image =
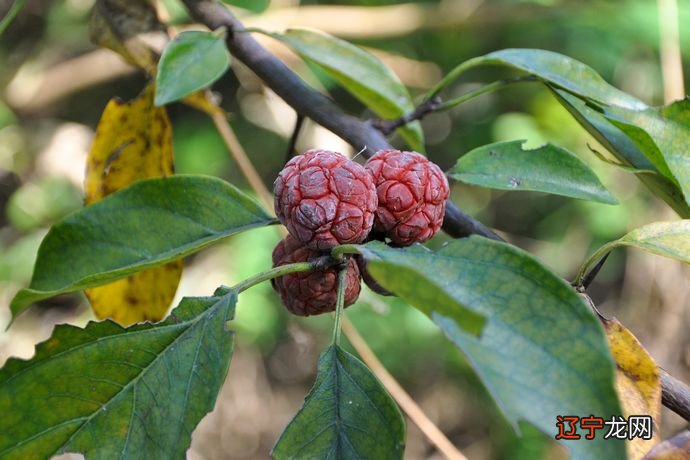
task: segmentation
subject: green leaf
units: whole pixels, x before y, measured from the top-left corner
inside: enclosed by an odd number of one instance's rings
[[[598,201],[610,204],[618,204],[616,200],[599,181],[594,172],[573,154],[565,149],[549,144],[545,145],[533,150],[522,150],[522,144],[526,141],[519,140],[491,144],[479,147],[462,156],[449,172],[450,177],[469,184],[504,190],[527,190],[544,192],[577,198]]]
[[[505,49],[471,59],[460,64],[453,70],[431,91],[430,96],[434,96],[465,71],[481,65],[499,65],[513,68],[535,76],[545,82],[587,99],[637,110],[647,108],[646,104],[634,97],[610,85],[595,71],[590,67],[576,60],[564,55],[550,51],[537,49]]]
[[[637,111],[611,106],[603,108],[606,117],[626,134],[655,166],[660,173],[678,184],[684,195],[686,203],[690,205],[690,100],[684,99],[660,108],[651,108]]]
[[[255,14],[258,14],[263,12],[267,9],[270,4],[270,0],[222,0],[224,3],[244,9],[250,11]]]
[[[160,106],[180,99],[200,89],[207,87],[223,75],[230,65],[230,55],[225,43],[225,34],[222,30],[214,32],[190,31],[182,32],[167,45],[159,61],[156,79],[156,86],[155,105]]]
[[[579,284],[584,275],[606,254],[617,247],[630,246],[658,255],[671,258],[690,264],[690,219],[670,222],[657,222],[636,229],[616,240],[608,243],[600,248],[584,263],[577,276],[575,283]]]
[[[394,73],[372,54],[346,41],[316,30],[297,28],[288,30],[283,34],[270,34],[275,38],[289,46],[304,59],[318,65],[349,92],[378,115],[387,119],[394,119],[414,110],[414,105],[408,92]],[[398,130],[412,150],[424,152],[423,134],[419,122],[413,122]]]
[[[402,459],[405,445],[405,424],[399,409],[382,385],[365,365],[356,358],[335,345],[331,345],[320,357],[316,382],[306,398],[303,406],[283,432],[273,449],[272,456],[277,459],[319,458],[368,459]]]
[[[185,298],[166,321],[158,324],[141,324],[125,329],[111,321],[91,322],[83,329],[68,325],[58,326],[50,339],[38,346],[34,357],[29,360],[9,359],[0,373],[0,458],[7,459],[49,458],[59,453],[76,452],[84,454],[86,458],[183,458],[190,444],[192,432],[203,416],[212,410],[228,369],[233,347],[233,336],[225,327],[234,314],[237,293],[219,289],[213,297]]]
[[[610,85],[592,68],[570,57],[551,51],[536,49],[506,49],[487,54],[483,58],[485,63],[509,66],[536,76],[542,80],[573,93],[596,101],[633,109],[644,109],[647,105],[638,99]]]
[[[228,236],[246,230],[274,223],[273,219],[254,201],[226,182],[212,177],[178,175],[170,177],[142,180],[68,216],[63,222],[52,227],[40,246],[30,288],[19,291],[10,305],[14,318],[35,301],[62,293],[80,290],[110,282],[138,271],[172,261],[198,251]]]
[[[658,171],[652,163],[623,131],[606,119],[601,111],[593,108],[584,101],[562,90],[551,88],[559,101],[587,131],[622,163],[627,164],[640,171]],[[659,173],[654,175],[642,174],[637,177],[656,195],[660,197],[682,217],[690,218],[690,208],[686,202],[680,189],[676,183]]]
[[[526,420],[553,438],[558,432],[556,425],[556,415],[593,414],[604,417],[622,414],[614,386],[614,365],[601,324],[573,288],[526,253],[510,245],[474,236],[466,239],[456,240],[434,252],[413,248],[394,249],[379,243],[369,243],[358,248],[368,261],[370,271],[378,282],[427,314],[465,354],[508,419],[516,427],[519,420]],[[564,441],[574,458],[603,459],[626,459],[624,442],[599,437],[594,440]],[[480,337],[467,332],[457,320],[461,313],[448,314],[457,304],[487,318]],[[449,305],[429,304],[425,292],[431,284],[453,301]],[[416,274],[416,279],[398,279],[398,269]]]

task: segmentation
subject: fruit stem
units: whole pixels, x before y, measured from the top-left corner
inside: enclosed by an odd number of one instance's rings
[[[314,262],[298,262],[296,263],[282,265],[258,274],[234,286],[232,289],[236,291],[238,294],[255,285],[268,280],[291,273],[315,271],[318,267]]]
[[[344,264],[342,268],[339,269],[338,274],[338,282],[336,304],[334,327],[332,343],[335,345],[339,345],[341,333],[341,323],[343,315],[344,307],[347,270],[347,264]]]
[[[331,256],[335,259],[340,259],[346,254],[359,254],[359,249],[358,249],[360,245],[352,244],[343,244],[337,246],[331,250]]]

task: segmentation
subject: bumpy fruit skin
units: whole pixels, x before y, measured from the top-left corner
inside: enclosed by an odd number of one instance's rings
[[[274,183],[275,211],[277,216],[295,238],[312,249],[329,249],[339,244],[360,243],[366,239],[373,225],[374,213],[377,207],[377,196],[372,177],[362,166],[333,151],[313,149],[289,160]]]
[[[319,271],[287,274],[272,280],[272,284],[278,293],[287,309],[296,315],[305,316],[315,315],[335,310],[337,294],[337,271],[334,267],[326,270]],[[304,262],[323,254],[320,252],[306,247],[289,234],[285,239],[281,240],[273,250],[272,258],[274,267],[297,262]],[[347,270],[344,307],[348,307],[356,301],[360,292],[360,272],[354,259],[350,258],[347,262]]]
[[[419,153],[391,149],[379,151],[367,161],[365,167],[373,176],[377,191],[378,203],[374,225],[374,230],[388,236],[394,244],[407,246],[417,242],[423,242],[434,236],[442,226],[445,210],[445,202],[449,195],[448,181],[440,168]]]

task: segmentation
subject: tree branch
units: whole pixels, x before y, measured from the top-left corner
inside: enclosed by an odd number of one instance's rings
[[[669,374],[664,369],[659,368],[662,386],[662,401],[663,405],[682,417],[687,421],[690,421],[690,388],[684,383]]]
[[[372,124],[384,134],[389,135],[396,129],[413,121],[420,120],[425,116],[436,111],[441,104],[441,99],[438,97],[434,97],[417,106],[413,111],[394,120],[375,120]]]
[[[183,0],[192,17],[201,22],[211,29],[216,29],[223,26],[228,29],[227,45],[231,53],[261,78],[275,93],[300,114],[313,120],[337,135],[357,149],[365,148],[364,155],[368,157],[379,150],[393,147],[382,133],[369,121],[364,121],[345,113],[331,100],[309,87],[282,62],[270,53],[244,30],[243,24],[233,16],[227,8],[210,0]],[[444,230],[452,237],[458,238],[475,234],[499,241],[504,240],[491,230],[462,211],[452,202],[448,200],[443,225]],[[664,405],[690,422],[690,390],[686,385],[672,377],[662,370],[662,388]]]
[[[231,53],[261,78],[275,93],[300,114],[311,119],[340,137],[358,150],[366,147],[364,155],[368,157],[380,150],[392,147],[383,134],[369,121],[364,121],[345,113],[332,101],[320,93],[307,86],[300,77],[290,70],[285,64],[270,53],[251,36],[244,32],[244,26],[223,5],[207,0],[183,0],[191,15],[211,29],[216,29],[223,26],[229,30],[227,44]],[[501,239],[494,232],[458,209],[453,202],[448,201],[447,206],[448,211],[442,228],[452,237],[465,237],[475,233],[494,239]]]

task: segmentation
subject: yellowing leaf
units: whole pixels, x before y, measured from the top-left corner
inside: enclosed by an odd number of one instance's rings
[[[686,430],[669,439],[666,440],[657,445],[645,456],[643,460],[686,460],[690,459],[690,430]]]
[[[106,107],[101,117],[87,162],[85,189],[86,204],[90,204],[140,179],[171,175],[173,171],[172,130],[165,109],[153,107],[154,86],[149,84],[138,98],[126,103],[118,99],[112,99]]]
[[[611,351],[617,366],[616,379],[616,387],[624,413],[628,418],[632,415],[650,415],[654,423],[652,439],[648,440],[637,437],[627,442],[628,458],[635,460],[641,459],[659,440],[661,404],[661,382],[658,366],[633,334],[616,320],[604,320],[606,332]]]
[[[155,9],[150,1],[112,0],[96,0],[90,24],[90,32],[91,40],[96,44],[110,49],[121,55],[127,62],[143,69],[151,75],[155,75],[156,67],[159,57],[168,40],[168,36],[164,26],[158,20]]]
[[[140,179],[173,175],[172,129],[165,110],[153,106],[154,85],[150,84],[138,98],[126,103],[114,98],[109,102],[102,115],[88,159],[85,186],[86,204],[90,204]],[[183,265],[182,259],[158,267],[137,273],[121,280],[85,291],[97,316],[101,318],[110,317],[124,326],[146,320],[157,321],[163,319],[174,296],[181,276]]]
[[[96,314],[100,318],[111,318],[123,325],[128,325],[147,320],[156,322],[164,318],[176,291],[182,273],[183,263],[180,259],[155,268],[146,270],[106,285],[85,290],[87,295]]]

